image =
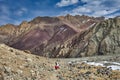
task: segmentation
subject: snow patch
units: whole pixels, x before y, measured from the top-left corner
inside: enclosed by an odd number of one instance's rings
[[[111,66],[107,66],[107,68],[111,68],[113,70],[120,70],[120,66],[114,65],[109,65]]]
[[[83,23],[87,22],[85,21],[85,20],[81,22]]]
[[[89,27],[93,27],[96,23],[94,23],[89,26]]]
[[[83,61],[86,63],[90,65],[98,66],[102,66],[105,67],[104,64],[106,63],[110,63],[110,65],[106,66],[107,68],[111,68],[113,70],[120,70],[120,63],[116,62],[111,62],[105,61],[97,63],[99,62],[89,62]]]
[[[86,61],[81,61],[89,65],[98,66],[100,66],[110,68],[113,70],[120,70],[120,63],[116,62],[103,61],[95,62],[89,62],[85,60]],[[75,61],[69,61],[68,64],[79,64],[81,62],[79,61],[73,60]],[[111,64],[106,65],[104,64],[109,63]]]
[[[108,63],[118,65],[120,66],[120,63],[116,62],[113,62],[103,61],[103,63]]]
[[[91,20],[89,19],[88,19],[87,22]]]
[[[105,66],[101,63],[91,62],[87,62],[87,64],[97,66]]]

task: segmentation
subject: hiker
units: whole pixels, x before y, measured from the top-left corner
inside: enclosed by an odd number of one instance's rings
[[[68,68],[71,72],[72,68],[72,62],[68,62]]]
[[[60,68],[59,66],[60,66],[58,62],[55,62],[55,68],[56,70]]]

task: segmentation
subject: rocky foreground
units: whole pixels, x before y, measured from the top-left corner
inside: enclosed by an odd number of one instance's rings
[[[120,55],[108,56],[94,57],[78,58],[58,59],[51,59],[38,56],[30,54],[26,51],[20,51],[16,49],[11,48],[3,44],[0,44],[0,80],[120,80],[120,70],[115,69],[114,71],[111,67],[108,67],[100,65],[95,66],[95,65],[88,64],[87,62],[107,61],[112,62],[116,62],[120,67],[119,62],[120,64]],[[54,66],[56,61],[60,63],[60,69],[56,70],[55,71]],[[110,64],[105,64],[107,65],[111,64],[109,63]]]

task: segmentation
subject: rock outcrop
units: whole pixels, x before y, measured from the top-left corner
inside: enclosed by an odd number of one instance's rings
[[[29,22],[24,21],[19,25],[17,26],[9,24],[4,26],[0,27],[0,43],[4,43],[12,47],[22,50],[28,50],[35,54],[43,56],[52,57],[80,57],[87,56],[100,55],[119,54],[120,52],[120,18],[118,17],[111,19],[107,19],[106,21],[103,17],[97,18],[85,16],[83,15],[84,16],[75,15],[77,16],[67,15],[66,16],[52,17],[38,17]]]

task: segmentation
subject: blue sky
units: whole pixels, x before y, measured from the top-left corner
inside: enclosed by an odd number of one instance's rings
[[[69,14],[74,15],[80,15],[84,14],[85,15],[98,17],[100,16],[104,16],[108,18],[111,17],[119,16],[120,14],[120,0],[0,0],[0,25],[6,24],[8,23],[15,24],[19,24],[23,21],[26,20],[28,21],[38,16],[56,16]]]

